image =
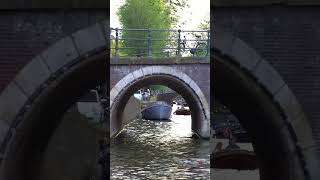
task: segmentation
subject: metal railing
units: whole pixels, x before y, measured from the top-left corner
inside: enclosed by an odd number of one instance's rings
[[[171,30],[149,29],[126,29],[110,28],[110,43],[111,51],[110,56],[113,57],[164,57],[181,56],[179,57],[192,56],[205,57],[210,56],[210,31],[204,30],[198,30],[194,31],[188,30]]]

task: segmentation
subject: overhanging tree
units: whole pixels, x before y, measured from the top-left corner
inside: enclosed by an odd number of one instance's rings
[[[174,10],[175,6],[170,6],[170,2],[166,0],[127,0],[123,6],[121,6],[117,14],[118,14],[120,22],[122,25],[123,29],[170,29],[178,21],[174,14]],[[144,56],[148,55],[148,46],[150,46],[152,51],[153,56],[163,52],[163,48],[164,48],[168,45],[168,41],[148,41],[149,31],[123,31],[120,38],[127,39],[132,39],[130,40],[124,40],[122,43],[122,47],[127,48],[135,48],[133,49],[127,49],[123,50],[127,55],[132,56]],[[158,31],[150,32],[151,39],[169,39],[170,33],[168,32]]]

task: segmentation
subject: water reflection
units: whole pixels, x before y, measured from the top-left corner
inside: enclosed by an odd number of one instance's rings
[[[160,121],[136,120],[123,130],[123,131],[111,145],[111,179],[210,179],[209,141],[192,139],[191,124],[191,116],[182,116],[172,115],[172,121]],[[175,104],[172,111],[174,112],[177,107]]]

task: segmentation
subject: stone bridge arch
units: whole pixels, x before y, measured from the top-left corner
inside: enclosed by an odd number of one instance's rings
[[[116,133],[120,131],[122,127],[121,116],[122,118],[122,112],[126,104],[130,97],[135,92],[139,89],[147,85],[159,84],[164,85],[172,89],[178,93],[182,95],[189,105],[190,109],[192,113],[192,130],[202,137],[206,138],[210,137],[210,112],[208,103],[202,91],[196,83],[186,74],[176,69],[169,66],[148,66],[139,69],[135,71],[128,74],[123,78],[111,89],[110,94],[110,130],[111,132],[110,136],[113,137]]]
[[[276,70],[253,49],[240,39],[216,26],[212,45],[213,65],[211,69],[213,73],[213,89],[215,97],[228,107],[236,115],[252,137],[254,146],[260,162],[260,175],[261,179],[319,179],[318,164],[318,160],[315,151],[315,144],[309,122],[301,106],[293,93]]]
[[[80,96],[91,88],[102,83],[106,80],[108,68],[107,51],[108,42],[106,34],[108,21],[103,21],[69,35],[54,44],[34,58],[20,71],[6,88],[2,92],[0,96],[0,141],[1,145],[0,150],[0,179],[44,179],[37,176],[37,164],[39,156],[45,147],[50,137],[59,123],[63,114]]]

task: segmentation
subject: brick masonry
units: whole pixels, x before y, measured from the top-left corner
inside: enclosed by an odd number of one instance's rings
[[[12,177],[12,175],[7,168],[6,163],[8,158],[7,153],[10,149],[16,143],[9,143],[15,141],[16,136],[11,134],[20,134],[27,133],[28,130],[19,126],[24,119],[16,121],[17,113],[20,112],[24,115],[29,111],[31,107],[29,103],[39,96],[35,95],[38,89],[42,92],[41,88],[45,88],[50,84],[57,82],[58,81],[50,81],[62,77],[69,73],[68,68],[72,67],[72,68],[81,66],[82,63],[88,64],[89,68],[93,64],[95,72],[101,71],[99,76],[95,78],[101,77],[101,74],[105,75],[107,71],[106,65],[107,65],[105,54],[107,47],[107,40],[103,34],[107,31],[106,26],[109,22],[103,18],[99,22],[91,25],[82,27],[81,30],[68,34],[61,34],[62,37],[52,45],[40,53],[35,53],[36,57],[26,60],[27,65],[18,73],[9,75],[15,76],[0,94],[0,122],[1,120],[0,137],[1,144],[0,151],[0,179],[7,179],[5,176]],[[17,61],[6,61],[15,65],[20,65]],[[16,176],[20,176],[20,173],[15,173]],[[90,37],[87,42],[83,40]],[[58,69],[59,74],[55,73]],[[14,179],[18,179],[18,177],[13,177]],[[74,62],[71,64],[68,62]],[[11,123],[15,121],[16,123]],[[29,123],[34,124],[34,122]]]
[[[194,62],[188,60],[187,58],[187,63],[184,63],[182,59],[181,64],[173,64],[171,61],[171,64],[166,64],[166,65],[185,73],[186,74],[193,80],[195,81],[202,91],[206,98],[208,103],[210,103],[210,66],[209,61],[206,61],[206,63],[201,62],[200,64],[196,59]],[[162,65],[161,62],[156,62],[160,60],[149,60],[149,64],[111,64],[110,69],[110,89],[112,89],[118,81],[119,81],[128,74],[136,70],[153,65]]]
[[[198,125],[193,125],[193,130],[202,137],[206,138],[210,138],[210,69],[210,63],[209,58],[205,59],[189,58],[179,58],[169,59],[173,61],[166,59],[147,58],[143,59],[130,59],[133,61],[129,61],[126,59],[111,59],[110,68],[110,110],[111,122],[110,120],[111,137],[115,135],[120,129],[123,123],[119,126],[119,122],[117,118],[117,113],[119,112],[119,108],[117,108],[117,104],[123,103],[122,99],[126,94],[124,93],[131,90],[127,88],[134,83],[148,79],[152,80],[152,76],[161,74],[171,76],[166,79],[168,81],[176,80],[173,88],[180,89],[182,94],[185,93],[187,99],[197,101],[190,106],[196,109],[197,116],[193,118],[193,122]],[[146,83],[143,85],[150,85]]]
[[[277,70],[292,91],[298,99],[307,115],[311,125],[316,142],[318,154],[320,155],[320,113],[319,109],[320,101],[320,47],[318,43],[320,39],[320,24],[319,20],[320,16],[320,7],[296,7],[274,6],[268,6],[264,7],[251,7],[253,8],[241,7],[215,8],[213,15],[213,27],[218,26],[223,30],[231,33],[242,40],[254,49]]]
[[[23,67],[35,56],[62,38],[84,28],[106,19],[108,15],[105,9],[86,10],[82,9],[74,10],[57,10],[54,9],[50,10],[22,10],[16,11],[12,10],[0,11],[0,23],[1,21],[0,30],[0,93],[4,88],[10,82],[19,71]]]

